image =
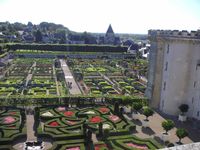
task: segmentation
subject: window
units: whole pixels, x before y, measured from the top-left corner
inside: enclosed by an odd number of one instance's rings
[[[168,62],[166,62],[165,65],[165,71],[167,71],[168,66]]]
[[[194,81],[194,89],[196,86],[196,81]]]
[[[169,53],[169,43],[167,46],[167,53]]]
[[[164,82],[163,90],[167,89],[166,88],[166,82]]]

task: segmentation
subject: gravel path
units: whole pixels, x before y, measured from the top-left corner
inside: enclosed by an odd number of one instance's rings
[[[69,90],[70,94],[74,95],[79,94],[81,94],[81,92],[72,74],[68,66],[65,61],[66,60],[60,59],[61,67],[64,73],[65,77],[66,84],[68,83],[72,83],[71,88],[69,88]]]
[[[27,121],[26,125],[27,123],[27,141],[37,141],[37,138],[34,134],[33,125],[34,127],[34,116],[32,115],[28,115],[26,116],[27,118],[26,123]]]

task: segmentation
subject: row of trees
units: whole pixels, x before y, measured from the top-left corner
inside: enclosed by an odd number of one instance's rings
[[[152,116],[154,112],[153,111],[151,108],[147,107],[143,107],[144,106],[140,103],[134,103],[133,106],[133,108],[137,114],[142,108],[143,108],[143,113],[146,117],[146,121],[148,121],[148,117]],[[164,121],[163,121],[161,125],[162,125],[163,129],[164,131],[165,129],[165,133],[163,134],[167,135],[169,134],[167,133],[175,127],[175,125],[174,121],[173,121],[169,119],[168,119]],[[188,136],[188,133],[186,129],[182,128],[178,128],[176,131],[176,134],[179,139],[179,143],[181,143],[181,141],[184,137]],[[185,105],[183,106],[181,105],[180,107],[184,107],[184,108],[184,112],[185,110],[185,109],[189,109],[187,108],[185,108],[186,107]]]

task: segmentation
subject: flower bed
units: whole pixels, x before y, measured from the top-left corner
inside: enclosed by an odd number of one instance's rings
[[[109,115],[109,119],[114,122],[117,122],[121,120],[118,116],[114,115]]]
[[[55,121],[51,122],[47,125],[54,127],[60,126],[59,125],[59,123]]]
[[[98,150],[105,149],[103,150],[108,149],[107,145],[105,144],[95,144],[95,150]]]
[[[65,111],[67,109],[64,107],[58,107],[57,110],[60,111]]]
[[[104,114],[109,112],[110,110],[109,109],[105,107],[101,107],[99,110],[100,112]]]
[[[49,117],[55,116],[50,112],[46,112],[42,114],[42,116]]]
[[[8,116],[4,118],[3,121],[4,124],[10,124],[14,122],[15,122],[16,119],[15,118],[11,116]]]
[[[72,148],[68,148],[65,150],[80,150],[80,147],[70,147]]]
[[[65,113],[64,111],[64,115],[67,117],[70,117],[74,115],[74,112],[70,111],[66,111]]]
[[[89,122],[92,123],[98,123],[102,122],[102,118],[98,116],[97,116],[90,118]]]
[[[74,125],[78,123],[74,121],[73,121],[67,121],[67,124],[72,125]]]
[[[125,143],[128,147],[135,148],[139,150],[148,150],[148,147],[145,145],[139,145],[131,142],[129,143]]]

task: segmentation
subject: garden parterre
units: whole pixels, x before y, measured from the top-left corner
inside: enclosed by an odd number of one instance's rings
[[[161,147],[158,143],[152,140],[143,140],[136,137],[130,134],[135,129],[135,125],[131,122],[121,116],[116,114],[113,107],[109,107],[104,105],[101,106],[92,108],[93,107],[77,108],[70,108],[62,106],[58,107],[43,107],[35,110],[37,111],[35,118],[37,119],[37,125],[38,123],[37,132],[39,137],[45,137],[52,138],[54,142],[52,149],[70,149],[68,150],[76,149],[78,150],[93,149],[97,150],[102,149],[125,149],[130,150],[134,148],[143,149],[143,148],[148,149],[155,149]],[[87,138],[85,133],[85,129],[91,130],[92,134],[96,135],[99,141],[97,142],[91,141]],[[101,137],[99,128],[101,123],[102,124],[103,136],[103,140]]]
[[[11,144],[18,138],[26,138],[26,118],[24,109],[10,108],[1,108],[0,111],[0,149],[7,148],[9,149]]]

